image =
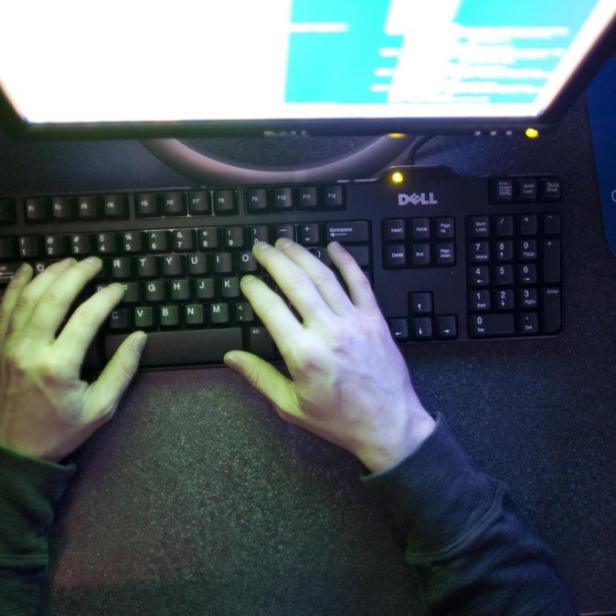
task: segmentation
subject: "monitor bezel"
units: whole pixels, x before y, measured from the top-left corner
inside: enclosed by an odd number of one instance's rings
[[[450,134],[523,132],[529,126],[545,131],[553,128],[583,91],[602,64],[614,49],[616,33],[616,14],[607,27],[565,84],[560,93],[544,113],[537,117],[501,118],[398,118],[288,119],[216,121],[208,120],[168,122],[108,122],[86,123],[29,123],[14,108],[5,92],[0,88],[0,122],[9,137],[27,139],[93,139],[126,138],[139,139],[173,137],[178,138],[256,137],[299,136],[374,135],[391,133],[418,134]]]

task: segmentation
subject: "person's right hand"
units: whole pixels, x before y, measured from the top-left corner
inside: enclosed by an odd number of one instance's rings
[[[263,242],[256,243],[252,249],[256,259],[268,272],[301,316],[303,322],[298,321],[282,299],[261,280],[253,276],[242,277],[241,289],[272,336],[293,379],[285,377],[273,366],[255,355],[241,351],[233,351],[225,354],[224,363],[240,373],[271,402],[281,418],[306,429],[342,447],[357,456],[369,470],[376,472],[392,467],[412,453],[433,430],[435,422],[422,406],[414,391],[405,362],[393,340],[386,322],[379,309],[368,280],[351,255],[336,242],[327,245],[328,255],[340,272],[350,292],[349,298],[331,270],[299,244],[281,238],[274,247]]]

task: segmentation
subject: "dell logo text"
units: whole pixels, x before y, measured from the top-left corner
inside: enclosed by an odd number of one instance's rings
[[[432,192],[428,193],[423,192],[421,193],[412,193],[408,194],[404,193],[398,193],[398,206],[404,206],[409,204],[414,205],[438,205],[438,201]]]

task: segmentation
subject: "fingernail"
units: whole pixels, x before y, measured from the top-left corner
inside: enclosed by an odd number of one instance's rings
[[[242,283],[249,283],[255,280],[256,277],[253,275],[249,274],[244,276],[243,276],[240,281],[240,285]]]
[[[337,241],[334,240],[329,243],[329,246],[333,247],[334,250],[338,250],[341,248],[341,244]]]
[[[85,260],[86,263],[92,267],[99,266],[102,262],[100,258],[95,256],[91,256],[86,259]]]
[[[133,341],[133,347],[136,352],[141,353],[147,341],[147,336],[144,332],[140,332]]]
[[[241,363],[241,361],[238,356],[230,352],[231,353],[226,353],[223,358],[224,363],[229,366],[232,367],[239,367]]]
[[[258,241],[253,244],[253,250],[262,250],[268,246],[270,245],[267,242],[263,241]]]
[[[75,264],[76,263],[76,259],[72,257],[68,257],[70,258],[66,258],[59,262],[59,265],[63,267],[64,267]]]
[[[287,238],[279,238],[275,244],[277,247],[286,248],[292,245],[293,243],[292,241]]]
[[[117,282],[113,283],[112,283],[107,287],[110,288],[111,288],[115,290],[121,290],[123,294],[125,293],[126,289],[124,285],[124,284]]]
[[[30,266],[30,265],[26,263],[22,263],[18,269],[15,273],[15,277],[20,277],[25,275],[28,270]]]

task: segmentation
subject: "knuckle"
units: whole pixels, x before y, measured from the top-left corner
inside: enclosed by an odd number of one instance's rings
[[[53,286],[46,291],[46,299],[50,302],[55,304],[59,304],[65,302],[67,298],[66,291],[60,286]]]

